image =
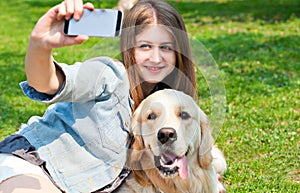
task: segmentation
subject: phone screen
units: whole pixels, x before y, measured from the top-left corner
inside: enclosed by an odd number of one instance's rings
[[[64,29],[64,33],[67,35],[73,36],[80,35],[85,35],[97,37],[116,37],[120,35],[121,31],[122,17],[122,13],[120,10],[104,9],[95,9],[92,11],[85,9],[83,15],[79,21],[74,20],[73,18],[65,21]]]

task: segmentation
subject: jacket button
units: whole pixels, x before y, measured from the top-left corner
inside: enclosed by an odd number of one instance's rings
[[[129,120],[125,121],[125,126],[128,127],[129,127],[129,121],[127,121]]]

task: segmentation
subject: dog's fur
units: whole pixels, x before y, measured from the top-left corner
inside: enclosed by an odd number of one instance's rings
[[[134,139],[129,156],[129,165],[133,171],[124,184],[119,188],[117,192],[154,193],[214,193],[219,191],[216,171],[223,173],[226,169],[226,163],[222,153],[214,146],[208,119],[204,112],[198,106],[191,97],[179,91],[168,89],[158,91],[148,97],[142,102],[134,113],[131,126]],[[188,169],[188,173],[186,177],[183,169],[179,169],[182,165],[174,165],[175,160],[181,160],[180,163],[184,163],[185,158]],[[171,174],[164,174],[167,170],[171,171]]]

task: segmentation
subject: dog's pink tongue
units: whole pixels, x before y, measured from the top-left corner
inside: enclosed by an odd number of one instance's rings
[[[186,179],[188,176],[188,169],[187,165],[186,156],[185,156],[181,158],[178,158],[177,161],[177,166],[179,169],[178,168],[179,174],[179,175],[182,179]]]
[[[164,167],[173,168],[177,166],[178,167],[178,171],[179,175],[182,179],[186,179],[188,176],[188,168],[186,158],[186,156],[181,157],[183,158],[176,158],[172,164],[170,165],[163,165]]]

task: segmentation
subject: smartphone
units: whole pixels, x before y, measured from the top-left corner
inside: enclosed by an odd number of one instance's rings
[[[92,10],[84,9],[83,14],[80,20],[76,20],[72,18],[69,20],[65,20],[64,27],[64,33],[69,36],[86,35],[94,37],[115,37],[120,36],[122,23],[123,15],[122,11],[118,10],[110,9],[96,9]]]

